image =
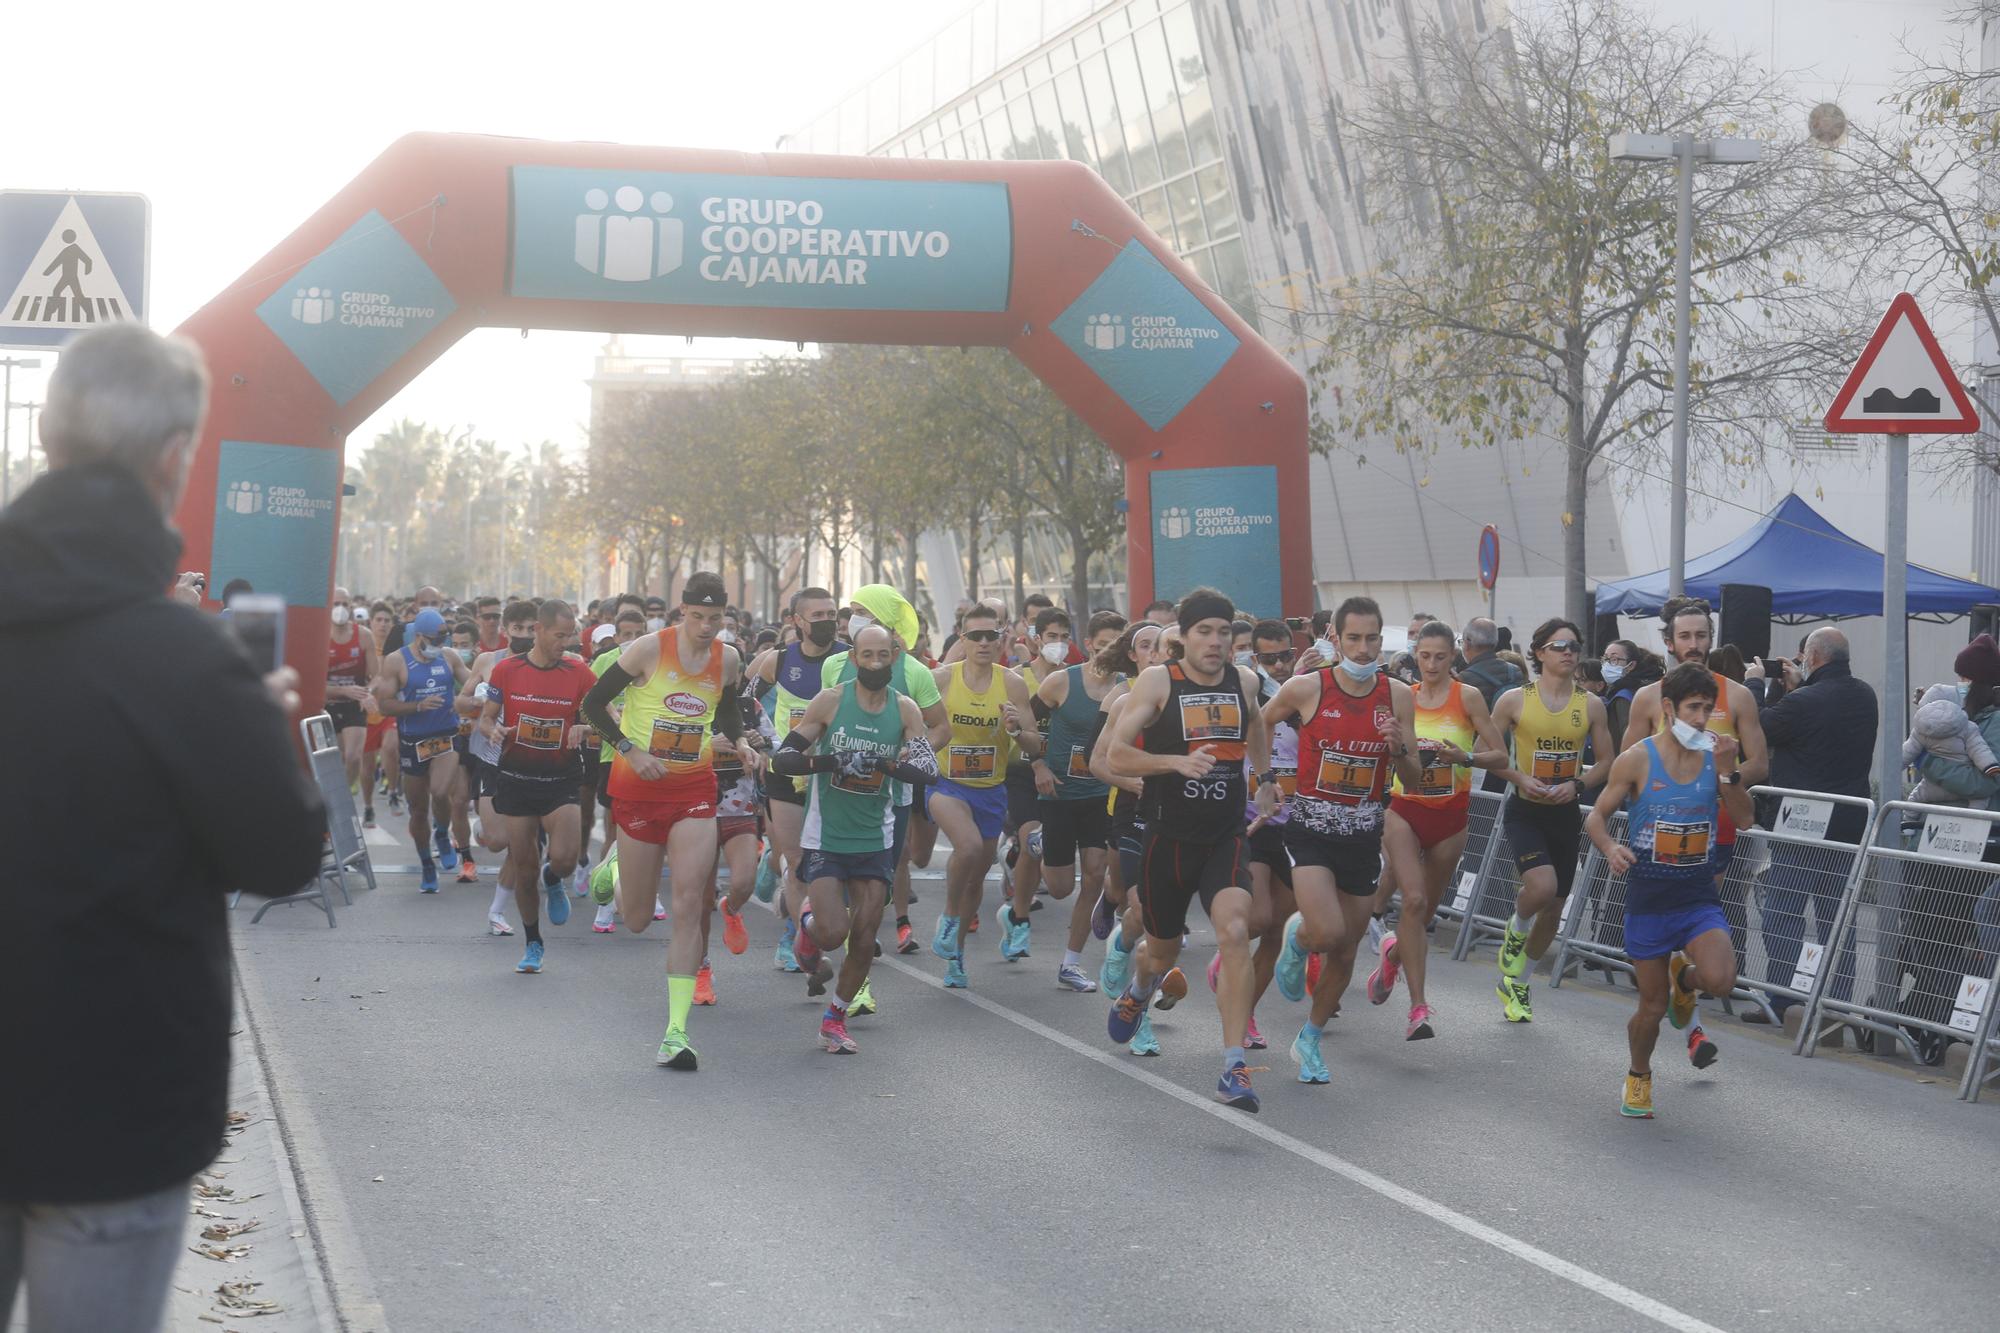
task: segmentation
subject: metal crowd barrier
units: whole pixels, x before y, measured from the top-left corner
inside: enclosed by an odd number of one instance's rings
[[[1492,850],[1491,845],[1500,835],[1500,812],[1505,799],[1504,794],[1475,789],[1471,792],[1468,810],[1467,837],[1460,859],[1444,899],[1433,914],[1437,920],[1462,924],[1470,906]]]
[[[2000,895],[2000,862],[1985,860],[2000,812],[1897,801],[1883,805],[1834,930],[1837,937],[1854,939],[1856,977],[1870,986],[1863,999],[1837,994],[1824,982],[1824,965],[1808,1000],[1807,1016],[1796,1050],[1813,1056],[1819,1040],[1838,1023],[1894,1041],[1922,1060],[1920,1045],[1963,1040],[1972,1046],[1960,1088],[1961,1099],[1974,1099],[1993,1073],[1994,989],[2000,982],[2000,955],[1981,946],[1980,923],[1989,895]]]
[[[330,929],[337,926],[328,886],[337,887],[345,904],[353,903],[347,882],[348,871],[359,871],[370,889],[377,887],[360,817],[354,808],[338,737],[329,716],[323,713],[305,719],[299,724],[310,770],[323,799],[328,825],[328,839],[318,874],[308,886],[295,893],[267,899],[250,919],[255,925],[272,906],[308,903],[325,912]],[[242,897],[240,890],[231,903],[232,909]]]

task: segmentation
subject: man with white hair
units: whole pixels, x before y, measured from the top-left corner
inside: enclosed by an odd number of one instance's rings
[[[226,1129],[232,972],[224,895],[289,893],[316,876],[325,821],[275,697],[288,694],[289,670],[265,681],[223,624],[168,594],[182,548],[170,523],[185,486],[206,406],[207,377],[197,349],[128,323],[90,332],[68,345],[50,379],[40,429],[50,469],[1,514],[0,689],[12,701],[8,738],[16,756],[55,756],[0,804],[0,841],[11,857],[0,891],[12,956],[0,975],[0,1060],[8,1085],[0,1100],[0,1174],[0,1327],[24,1278],[36,1328],[146,1330],[157,1326],[184,1236],[191,1178],[214,1159]],[[143,671],[134,676],[133,644],[145,645]],[[189,571],[178,588],[191,591],[207,579]]]

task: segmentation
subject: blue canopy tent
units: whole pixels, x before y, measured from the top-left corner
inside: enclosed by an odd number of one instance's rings
[[[1883,555],[1839,530],[1796,494],[1788,494],[1778,506],[1732,542],[1686,562],[1685,593],[1719,603],[1723,584],[1757,585],[1772,589],[1772,620],[1786,624],[1882,615]],[[2000,602],[2000,590],[1911,564],[1907,575],[1907,610],[1911,619],[1947,621],[1966,615],[1975,605]],[[1668,596],[1669,574],[1664,570],[1599,585],[1595,603],[1597,614],[1657,615]]]

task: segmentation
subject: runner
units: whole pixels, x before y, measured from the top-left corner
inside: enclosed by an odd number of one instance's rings
[[[953,847],[946,868],[947,900],[932,942],[933,952],[947,960],[945,987],[967,987],[962,924],[977,917],[985,878],[994,860],[1007,816],[1006,768],[1017,747],[1034,756],[1042,752],[1041,736],[1029,723],[1031,708],[1027,687],[1019,674],[997,663],[1002,650],[1000,612],[988,604],[969,610],[959,645],[966,651],[963,659],[933,672],[950,726],[949,743],[939,757],[940,776],[926,789],[927,814]]]
[[[507,853],[500,870],[501,883],[511,886],[527,940],[517,973],[540,973],[545,962],[537,896],[546,896],[549,924],[562,926],[570,916],[566,880],[574,869],[580,848],[579,802],[581,777],[579,750],[585,731],[579,708],[596,681],[588,666],[564,649],[575,631],[575,610],[558,598],[540,602],[530,652],[505,658],[492,668],[479,727],[483,736],[503,743],[491,797],[493,810],[507,821]],[[546,862],[539,845],[546,835]]]
[[[451,851],[449,790],[457,769],[457,717],[450,703],[468,673],[456,655],[441,648],[446,624],[436,609],[425,609],[409,627],[409,643],[383,659],[373,689],[380,711],[398,722],[400,768],[408,800],[409,830],[418,853],[422,871],[420,893],[438,893],[438,873],[432,854],[433,831],[441,853]]]
[[[476,647],[477,654],[497,653],[506,648],[511,634],[505,631],[503,625],[503,603],[501,598],[491,595],[478,597],[475,603],[475,618],[478,636]]]
[[[461,762],[467,770],[470,801],[478,816],[476,834],[478,845],[497,855],[508,851],[510,821],[493,806],[502,747],[499,738],[475,726]],[[537,634],[538,604],[518,600],[507,605],[503,619],[504,633],[500,649],[476,657],[463,683],[455,708],[463,717],[475,721],[484,715],[492,672],[505,660],[527,654],[533,648]],[[502,937],[514,934],[505,911],[514,896],[512,885],[502,876],[496,883],[488,914],[489,934]],[[460,880],[473,883],[477,875],[461,872]]]
[[[773,759],[775,773],[809,777],[801,872],[811,903],[801,914],[801,936],[821,953],[846,945],[846,956],[820,1024],[820,1039],[828,1053],[850,1054],[859,1049],[845,1028],[846,1019],[865,986],[893,866],[898,819],[889,779],[917,783],[937,775],[933,743],[916,703],[891,685],[899,650],[896,638],[879,623],[859,629],[851,656],[856,676],[815,696]],[[939,726],[935,739],[943,739],[949,729]]]
[[[599,796],[604,780],[603,738],[585,722],[586,731],[580,751],[583,775],[581,783],[579,857],[572,891],[579,895],[587,892],[592,856],[591,850]],[[616,647],[617,630],[615,624],[593,624],[584,636],[580,654],[585,661],[594,663],[599,655]]]
[[[372,634],[355,620],[351,595],[345,587],[334,587],[331,597],[329,651],[325,696],[327,713],[336,731],[349,786],[359,789],[364,799],[364,825],[373,827],[373,785],[363,785],[363,761],[368,735],[369,718],[364,706],[372,696],[369,687],[381,665]]]
[[[376,778],[379,769],[391,814],[400,814],[403,808],[400,764],[396,760],[396,721],[382,712],[374,697],[371,678],[370,697],[365,706],[370,716],[367,738],[364,748],[365,822],[368,827],[374,827],[372,797],[377,785]],[[369,630],[376,647],[379,673],[380,659],[392,651],[385,646],[396,623],[396,609],[389,601],[377,601],[369,607]],[[389,747],[387,759],[382,756],[385,741]]]
[[[764,826],[757,771],[749,767],[741,756],[720,743],[716,747],[718,870],[711,872],[709,894],[723,918],[725,945],[732,954],[742,954],[748,949],[748,931],[740,913],[755,887],[758,857]],[[775,744],[775,730],[756,702],[745,696],[738,700],[743,719],[741,748],[754,748],[765,756]],[[702,958],[697,973],[693,1004],[711,1006],[718,1003],[708,951],[712,916],[702,914]],[[719,892],[719,868],[725,864],[732,875],[727,896]]]
[[[1545,910],[1569,897],[1577,867],[1582,821],[1578,803],[1583,790],[1603,784],[1614,754],[1603,704],[1574,679],[1583,641],[1578,628],[1560,617],[1540,624],[1530,640],[1530,658],[1537,677],[1501,695],[1494,712],[1493,729],[1511,743],[1512,766],[1502,774],[1516,789],[1507,796],[1501,820],[1521,879],[1515,911],[1506,925],[1498,961],[1500,976],[1496,987],[1507,1022],[1532,1021],[1527,971],[1546,951],[1560,923],[1560,912]],[[1584,772],[1581,760],[1588,743],[1599,760]]]
[[[1007,815],[1002,829],[1008,845],[1004,858],[1006,890],[995,916],[1001,932],[999,951],[1004,962],[1028,956],[1030,917],[1044,883],[1041,798],[1056,791],[1056,776],[1046,760],[1051,714],[1037,695],[1044,680],[1063,673],[1072,648],[1073,626],[1068,615],[1037,594],[1027,600],[1034,609],[1028,637],[1020,645],[1025,660],[1018,670],[1026,689],[1044,753],[1032,760],[1018,752],[1007,768]]]
[[[1405,1040],[1433,1038],[1435,1014],[1426,999],[1425,986],[1430,922],[1465,848],[1471,793],[1471,767],[1495,772],[1509,767],[1509,757],[1478,691],[1451,678],[1457,638],[1451,627],[1432,618],[1419,628],[1412,642],[1411,656],[1419,679],[1414,694],[1415,733],[1422,768],[1418,784],[1411,788],[1398,777],[1384,823],[1384,848],[1402,891],[1402,909],[1396,932],[1383,943],[1381,962],[1367,980],[1367,996],[1375,1005],[1387,1002],[1399,974],[1406,976],[1410,1001]]]
[[[617,847],[608,777],[615,755],[611,739],[600,734],[598,752],[600,772],[595,798],[606,813],[603,851],[589,881],[596,910],[592,931],[599,934],[615,934],[616,922]],[[611,638],[603,642],[591,664],[593,673],[601,678],[629,644],[645,633],[645,614],[635,597],[618,612]],[[608,706],[614,720],[622,717],[623,695]],[[659,901],[656,888],[654,920],[665,920],[664,904]]]
[[[1339,662],[1287,681],[1262,711],[1266,723],[1299,716],[1297,791],[1288,805],[1283,837],[1291,857],[1296,910],[1287,921],[1274,979],[1287,1000],[1305,998],[1307,954],[1325,954],[1307,1020],[1290,1048],[1302,1083],[1326,1084],[1331,1080],[1320,1050],[1323,1028],[1338,1009],[1369,921],[1380,870],[1384,798],[1392,768],[1397,779],[1415,787],[1422,771],[1413,743],[1414,709],[1410,688],[1382,672],[1382,614],[1376,601],[1352,596],[1338,606],[1331,621]]]
[[[656,1061],[676,1070],[695,1071],[699,1058],[686,1036],[700,954],[700,919],[714,904],[707,894],[717,855],[715,733],[734,743],[741,735],[741,663],[733,647],[715,642],[727,600],[721,577],[698,571],[682,587],[682,623],[634,640],[600,677],[585,703],[584,716],[603,735],[619,737],[609,783],[618,838],[617,891],[625,927],[636,933],[646,929],[663,862],[670,874],[675,926],[667,950],[669,1020]],[[607,707],[622,694],[626,695],[622,719],[614,720]],[[742,751],[747,767],[759,767],[754,750]]]
[[[1297,907],[1292,878],[1292,859],[1283,842],[1290,801],[1297,789],[1298,729],[1292,720],[1271,722],[1271,766],[1277,777],[1280,805],[1276,813],[1268,817],[1246,809],[1250,824],[1247,834],[1253,898],[1251,929],[1256,945],[1252,959],[1253,978],[1250,1016],[1246,1024],[1246,1049],[1268,1048],[1255,1020],[1255,1010],[1271,984],[1283,946],[1283,927]],[[1260,680],[1259,707],[1266,706],[1293,675],[1297,656],[1290,631],[1283,621],[1264,619],[1253,624],[1252,647],[1254,668]],[[1220,955],[1218,951],[1208,969],[1209,989],[1214,992],[1219,981]]]
[[[1143,778],[1147,831],[1138,894],[1146,932],[1132,959],[1130,980],[1114,1004],[1106,1028],[1114,1043],[1129,1043],[1181,949],[1189,904],[1198,897],[1216,933],[1223,958],[1217,994],[1223,1029],[1223,1070],[1214,1096],[1225,1104],[1254,1114],[1260,1107],[1243,1054],[1252,982],[1247,925],[1252,903],[1245,860],[1245,756],[1262,784],[1257,802],[1261,814],[1276,812],[1276,775],[1269,767],[1268,733],[1261,712],[1250,705],[1257,688],[1255,676],[1229,661],[1233,606],[1223,594],[1204,587],[1187,594],[1177,613],[1185,644],[1184,661],[1147,669],[1137,680],[1109,735],[1108,763],[1113,774]]]
[[[1629,1118],[1653,1118],[1651,1058],[1664,1014],[1676,1029],[1686,1029],[1690,1063],[1698,1070],[1714,1064],[1719,1051],[1695,1020],[1697,991],[1726,997],[1736,986],[1736,958],[1712,866],[1720,847],[1715,838],[1724,817],[1745,828],[1754,820],[1754,808],[1743,773],[1736,765],[1737,739],[1707,729],[1725,683],[1694,662],[1682,662],[1661,681],[1658,698],[1669,725],[1661,735],[1645,737],[1615,758],[1605,788],[1584,824],[1612,874],[1625,876],[1625,943],[1639,993],[1637,1009],[1628,1024],[1630,1059],[1620,1111]],[[1607,815],[1630,802],[1625,842],[1617,842],[1608,833]]]
[[[1057,986],[1086,994],[1098,989],[1083,967],[1082,951],[1090,933],[1107,868],[1110,818],[1108,785],[1090,775],[1089,761],[1104,698],[1124,678],[1099,664],[1119,643],[1126,621],[1115,612],[1099,612],[1087,623],[1088,662],[1052,672],[1042,681],[1033,704],[1038,716],[1047,718],[1046,753],[1034,762],[1042,837],[1042,881],[1051,899],[1065,900],[1078,888],[1077,863],[1081,858],[1081,893],[1071,908],[1066,953],[1057,973]],[[1035,889],[1016,879],[1011,912],[1003,927],[1019,922],[1020,957],[1028,955],[1028,917]]]

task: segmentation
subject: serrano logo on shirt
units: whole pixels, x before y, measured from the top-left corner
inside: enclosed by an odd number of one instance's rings
[[[662,707],[677,714],[690,717],[703,715],[707,710],[707,703],[698,696],[684,691],[666,696],[662,701]]]

